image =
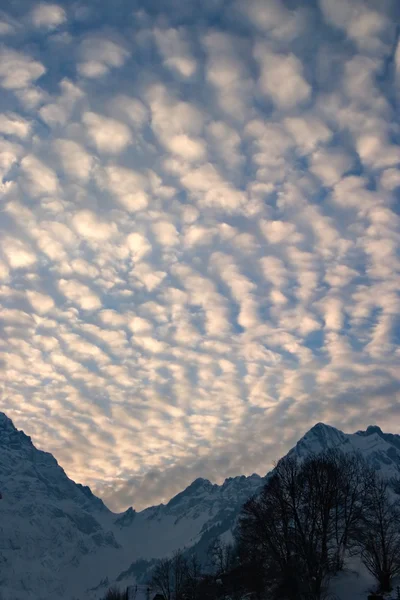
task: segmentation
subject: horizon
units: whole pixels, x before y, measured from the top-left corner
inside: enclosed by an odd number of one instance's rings
[[[117,0],[113,2],[17,0],[0,11],[0,407],[38,444],[53,454],[74,481],[84,481],[114,508],[126,506],[132,497],[143,507],[174,495],[188,482],[205,475],[214,482],[238,473],[265,472],[314,422],[326,422],[346,431],[365,429],[372,421],[388,431],[400,418],[400,121],[400,3],[396,0],[157,0]]]
[[[176,490],[173,495],[167,498],[163,498],[156,504],[152,504],[136,508],[133,497],[131,504],[125,508],[119,510],[115,510],[98,494],[94,491],[83,481],[74,481],[71,477],[70,479],[75,483],[89,488],[93,494],[103,501],[106,507],[115,514],[123,514],[132,509],[135,512],[140,513],[148,509],[160,506],[165,506],[177,496],[186,491],[197,481],[203,481],[220,487],[231,480],[235,479],[239,479],[243,477],[250,478],[255,476],[261,479],[265,479],[274,469],[278,461],[286,455],[285,454],[276,458],[265,474],[261,474],[254,472],[250,474],[238,473],[238,474],[221,478],[217,481],[202,476],[184,484],[183,489]],[[355,435],[358,433],[365,433],[370,429],[377,429],[385,435],[398,435],[400,438],[400,434],[394,434],[390,432],[383,431],[379,425],[375,424],[368,425],[365,430],[359,430],[350,433],[341,430],[327,423],[319,422],[313,425],[298,439],[293,447],[288,450],[289,453],[292,450],[312,431],[321,426],[328,429],[334,429],[346,435]],[[5,413],[0,410],[0,416],[5,416],[19,432],[26,433],[16,428],[11,418]],[[47,452],[47,450],[38,446],[31,440],[36,449],[43,452]],[[57,461],[58,465],[65,471],[64,466]]]

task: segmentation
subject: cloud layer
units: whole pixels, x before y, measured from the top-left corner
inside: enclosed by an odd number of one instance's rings
[[[0,407],[43,448],[54,453],[71,477],[92,486],[113,508],[142,507],[168,498],[199,475],[218,481],[227,476],[263,472],[312,424],[322,420],[349,431],[377,422],[389,431],[399,419],[399,235],[400,147],[399,143],[400,57],[398,3],[347,0],[307,2],[276,0],[122,2],[92,9],[90,2],[19,3],[0,15],[0,193],[0,360],[1,378]]]

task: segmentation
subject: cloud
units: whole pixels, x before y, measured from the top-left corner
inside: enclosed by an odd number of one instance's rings
[[[238,39],[226,33],[211,31],[203,37],[203,43],[206,49],[208,55],[208,59],[206,67],[206,77],[208,82],[212,85],[216,92],[219,105],[224,112],[239,120],[243,120],[244,116],[249,105],[254,84],[249,76],[247,65],[242,59],[236,47],[239,43]]]
[[[321,149],[314,152],[311,158],[310,171],[321,180],[324,185],[328,187],[332,186],[340,181],[345,173],[351,168],[354,159],[352,159],[349,155],[342,151]]]
[[[262,46],[256,46],[255,51],[255,56],[260,65],[261,73],[259,81],[259,85],[261,92],[271,99],[278,109],[289,110],[294,108],[300,104],[306,103],[311,97],[312,88],[306,80],[303,74],[303,66],[300,60],[293,54],[284,55],[269,52],[268,49]]]
[[[80,88],[67,79],[63,79],[60,83],[61,94],[48,103],[42,106],[39,111],[40,116],[45,123],[51,127],[55,127],[66,124],[69,117],[73,110],[75,105],[84,95]]]
[[[160,221],[153,224],[152,228],[155,235],[159,243],[164,246],[174,246],[179,243],[178,233],[174,225],[171,223],[163,221]]]
[[[383,37],[389,27],[389,17],[378,10],[372,10],[362,1],[339,0],[334,6],[327,0],[320,0],[320,5],[323,15],[327,22],[344,31],[348,37],[356,42],[360,49],[371,52],[380,53],[384,47]]]
[[[31,124],[25,119],[21,117],[14,113],[9,113],[5,114],[0,114],[0,133],[17,137],[21,139],[25,139],[29,135],[31,128]]]
[[[139,261],[147,254],[151,251],[151,245],[148,241],[145,236],[137,232],[135,232],[128,235],[127,240],[127,244],[129,249],[133,256],[135,261]]]
[[[296,117],[284,119],[284,123],[286,128],[293,137],[299,150],[299,154],[307,154],[313,151],[320,145],[326,144],[332,138],[332,131],[322,122],[316,118],[310,118],[306,116],[302,118]]]
[[[246,197],[244,193],[238,190],[222,177],[215,167],[212,164],[208,163],[191,171],[186,172],[181,179],[182,184],[187,190],[193,194],[200,206],[219,208],[228,212],[235,212],[241,208],[246,202]]]
[[[22,19],[2,14],[0,145],[1,200],[0,223],[0,364],[2,387],[0,406],[42,447],[54,453],[71,478],[92,485],[117,510],[166,500],[199,475],[219,482],[229,475],[263,473],[316,421],[327,421],[351,432],[374,422],[389,431],[398,414],[399,215],[400,161],[396,104],[399,94],[400,57],[395,28],[399,16],[396,2],[372,3],[367,0],[305,3],[298,0],[239,0],[195,5],[179,0],[150,8],[140,0],[134,18],[127,3],[120,3],[111,20],[103,2],[94,16],[85,0],[76,5],[19,1]]]
[[[6,177],[11,168],[15,165],[20,157],[23,153],[23,149],[21,145],[11,142],[3,138],[0,138],[0,174],[2,179],[1,188],[4,193],[10,185],[10,181],[6,181]]]
[[[94,163],[93,158],[80,144],[71,140],[63,139],[56,139],[53,145],[55,150],[59,156],[61,164],[67,175],[68,175],[79,180],[85,181],[89,178]]]
[[[77,233],[84,238],[91,240],[104,241],[110,238],[115,233],[116,229],[115,225],[102,222],[97,218],[96,214],[88,210],[83,210],[74,215],[72,222]]]
[[[54,171],[33,155],[26,155],[21,162],[21,166],[24,176],[24,180],[30,194],[34,197],[40,196],[46,194],[56,193],[58,189],[58,180]]]
[[[42,76],[46,71],[45,67],[38,61],[26,54],[7,48],[0,49],[0,85],[6,89],[17,90],[28,87],[32,83]]]
[[[36,263],[37,259],[36,255],[28,245],[21,240],[6,237],[3,241],[2,244],[3,251],[7,261],[12,269],[22,269],[31,267]]]
[[[128,146],[132,140],[130,129],[123,123],[114,119],[108,118],[92,112],[85,112],[81,118],[87,130],[87,134],[90,141],[100,153],[111,154],[118,154]]]
[[[148,204],[148,183],[142,174],[132,170],[115,165],[111,165],[105,168],[104,177],[101,177],[100,181],[125,209],[132,212],[146,208]]]
[[[164,65],[184,78],[190,78],[196,73],[197,67],[197,63],[190,50],[189,44],[183,31],[171,28],[165,30],[155,29],[154,34],[157,45],[160,52],[164,59]]]
[[[98,296],[86,285],[76,280],[69,280],[61,279],[58,283],[58,287],[61,293],[69,300],[73,303],[78,305],[81,308],[85,310],[95,310],[101,308],[101,302]]]
[[[32,10],[31,16],[34,26],[39,28],[54,29],[66,21],[66,13],[62,7],[56,4],[46,3],[38,3]]]
[[[117,68],[123,65],[129,54],[127,50],[117,43],[109,39],[100,37],[90,37],[82,42],[80,49],[80,53],[82,60],[78,63],[77,68],[80,75],[89,78],[97,78],[102,77],[108,73],[111,68]]]
[[[39,292],[32,290],[28,290],[27,295],[28,299],[31,304],[34,311],[40,314],[45,314],[53,308],[55,304],[53,299],[49,296]]]
[[[283,3],[278,0],[269,0],[266,2],[262,0],[253,0],[247,1],[241,0],[236,3],[236,7],[240,13],[245,15],[253,27],[277,40],[286,40],[291,41],[300,34],[304,32],[304,19],[301,18],[300,10],[294,11],[288,10]]]

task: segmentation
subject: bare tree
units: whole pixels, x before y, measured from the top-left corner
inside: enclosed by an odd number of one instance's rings
[[[151,583],[153,587],[159,591],[164,596],[165,600],[181,600],[185,597],[185,588],[186,590],[189,569],[187,561],[179,549],[171,558],[161,559],[157,564],[153,572]]]
[[[297,568],[291,571],[291,566],[297,558],[298,551],[297,546],[298,528],[296,516],[299,512],[300,500],[298,481],[300,470],[297,461],[289,459],[280,463],[276,466],[274,474],[266,484],[260,495],[247,501],[243,508],[239,524],[239,543],[251,556],[259,558],[263,564],[262,584],[266,585],[275,597],[301,598],[298,588],[299,580],[298,575],[304,572],[302,566],[299,562]],[[293,573],[288,577],[284,576]]]
[[[266,484],[260,496],[250,499],[245,505],[240,519],[239,539],[247,548],[256,547],[259,557],[263,557],[265,585],[279,598],[318,600],[323,596],[329,578],[343,566],[345,552],[355,544],[356,533],[366,499],[365,485],[367,470],[362,460],[358,456],[347,457],[338,452],[329,451],[306,459],[301,466],[295,458],[284,459],[277,464],[273,475]]]
[[[233,548],[232,544],[227,544],[221,541],[222,540],[218,537],[211,543],[209,547],[207,552],[209,565],[211,568],[213,573],[218,576],[219,574],[227,572],[231,568],[233,559]]]
[[[162,594],[165,600],[173,600],[173,578],[172,559],[168,558],[164,558],[159,561],[156,566],[153,572],[151,581],[151,585]]]
[[[358,543],[359,531],[368,498],[368,491],[375,472],[368,466],[360,453],[345,454],[333,449],[326,454],[334,462],[339,473],[339,477],[335,507],[336,559],[335,572],[339,571],[344,568],[345,553],[352,554],[358,552]]]
[[[200,563],[196,555],[194,555],[186,561],[184,588],[185,588],[184,595],[185,600],[198,600],[199,594],[200,585],[202,581],[202,572]]]
[[[128,600],[128,589],[123,592],[121,592],[117,587],[113,587],[108,590],[104,598],[104,600]]]
[[[390,591],[393,578],[400,574],[400,503],[391,498],[391,490],[388,482],[381,479],[375,474],[369,486],[369,500],[363,518],[363,526],[359,536],[361,548],[361,556],[364,564],[368,570],[376,579],[382,592]]]

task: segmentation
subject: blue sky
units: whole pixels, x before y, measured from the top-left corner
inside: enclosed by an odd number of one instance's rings
[[[1,183],[0,240],[0,407],[43,448],[53,453],[72,478],[89,485],[117,511],[133,504],[137,509],[169,498],[198,476],[218,481],[237,474],[263,473],[315,422],[324,421],[350,432],[375,422],[390,432],[399,421],[399,296],[400,84],[399,5],[394,1],[336,0],[239,0],[34,3],[21,0],[0,11],[0,163]]]

